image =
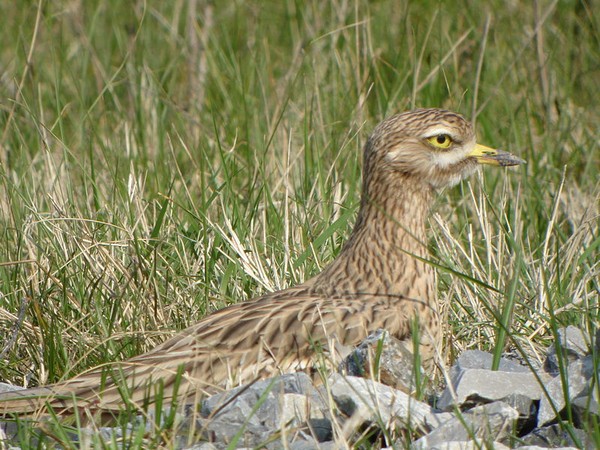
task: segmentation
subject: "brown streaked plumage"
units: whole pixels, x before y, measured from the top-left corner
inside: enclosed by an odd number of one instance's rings
[[[129,401],[141,405],[148,396],[150,382],[161,384],[163,403],[171,400],[175,384],[182,399],[223,388],[229,383],[240,383],[282,372],[309,368],[319,354],[330,355],[342,346],[353,346],[375,329],[384,328],[400,340],[410,339],[411,324],[416,317],[420,333],[420,355],[426,367],[431,367],[435,352],[441,343],[441,326],[437,315],[434,270],[425,260],[427,256],[426,217],[436,189],[455,184],[473,172],[479,164],[514,165],[524,162],[505,152],[477,145],[472,126],[458,114],[438,109],[419,109],[390,117],[378,125],[365,145],[362,200],[354,230],[339,256],[322,273],[300,285],[217,311],[149,352],[105,368],[97,368],[62,383],[0,395],[0,413],[33,413],[47,403],[56,408],[69,410],[76,399],[78,408],[98,410],[116,410],[122,407],[123,400],[117,385],[129,387]]]

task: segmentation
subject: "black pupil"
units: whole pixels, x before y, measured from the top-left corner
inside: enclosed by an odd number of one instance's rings
[[[448,136],[446,135],[440,135],[438,136],[437,137],[437,143],[442,144],[446,143]]]

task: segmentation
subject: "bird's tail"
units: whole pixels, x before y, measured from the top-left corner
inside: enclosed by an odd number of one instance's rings
[[[121,363],[110,367],[99,368],[59,383],[35,388],[0,393],[0,417],[13,415],[26,416],[45,415],[51,408],[55,413],[70,414],[84,410],[110,412],[116,412],[130,410],[142,410],[154,403],[166,404],[181,399],[191,400],[198,395],[203,396],[205,391],[185,372],[183,366],[175,370],[169,368],[152,365],[142,366],[138,364]]]
[[[14,414],[32,416],[44,413],[50,408],[59,411],[72,408],[76,401],[72,391],[69,393],[68,382],[64,385],[49,385],[41,387],[11,391],[0,393],[0,417]]]

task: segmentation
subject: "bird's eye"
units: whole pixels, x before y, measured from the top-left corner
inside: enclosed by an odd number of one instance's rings
[[[430,137],[426,140],[434,146],[438,148],[446,149],[447,148],[452,144],[452,140],[449,135],[445,134],[441,134]]]

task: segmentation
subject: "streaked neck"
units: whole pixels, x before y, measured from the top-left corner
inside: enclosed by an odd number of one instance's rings
[[[404,178],[396,173],[378,171],[378,178],[365,179],[361,205],[354,229],[338,258],[311,282],[316,290],[331,295],[349,294],[398,295],[402,296],[415,295],[424,296],[425,292],[416,292],[412,289],[410,277],[423,275],[425,279],[421,284],[433,285],[433,270],[419,259],[427,256],[426,222],[433,195],[431,187],[410,178]]]

